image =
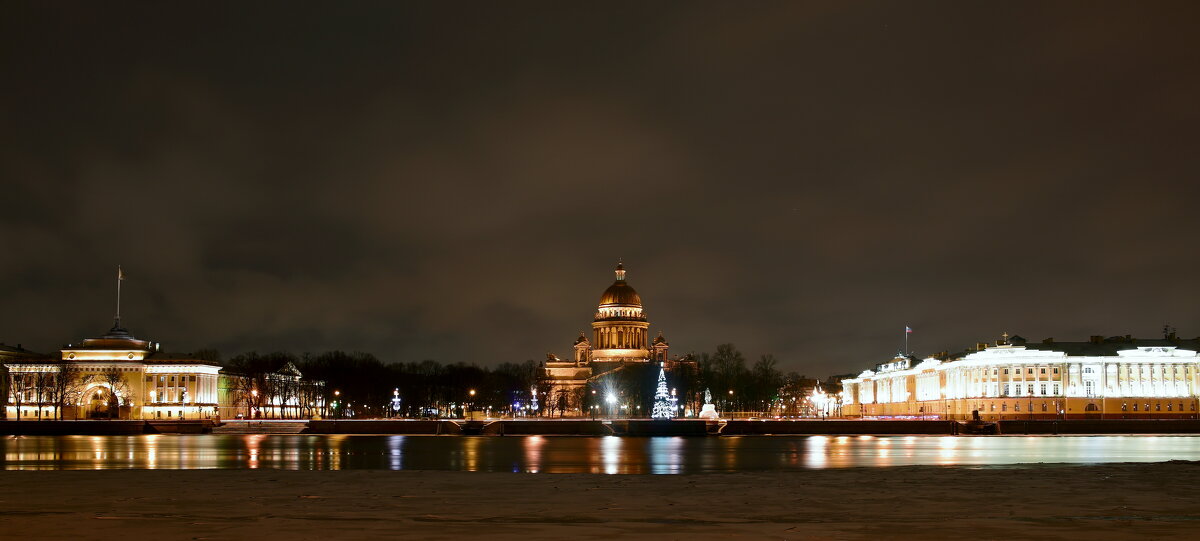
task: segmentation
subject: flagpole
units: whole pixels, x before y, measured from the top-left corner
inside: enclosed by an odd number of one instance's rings
[[[120,325],[120,298],[122,277],[122,273],[120,265],[118,267],[118,279],[116,313],[116,326],[119,327]]]

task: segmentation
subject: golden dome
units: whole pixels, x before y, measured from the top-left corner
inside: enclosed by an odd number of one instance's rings
[[[611,305],[636,306],[641,307],[642,301],[639,295],[634,288],[628,285],[625,280],[625,271],[622,264],[618,263],[616,270],[616,281],[604,291],[599,302],[600,306]]]
[[[600,300],[600,305],[624,305],[641,306],[642,302],[640,297],[636,290],[622,281],[618,281],[605,290]]]

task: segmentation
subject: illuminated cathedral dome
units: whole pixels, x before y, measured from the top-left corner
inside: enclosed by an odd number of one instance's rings
[[[622,264],[618,263],[615,271],[616,275],[616,281],[603,292],[599,303],[601,307],[612,306],[633,306],[642,307],[642,301],[636,290],[625,281],[625,271]]]
[[[590,343],[592,360],[621,361],[646,361],[649,356],[649,345],[647,337],[648,322],[644,312],[640,296],[625,280],[626,270],[619,262],[615,270],[616,281],[606,289],[601,298],[593,323],[593,338]]]

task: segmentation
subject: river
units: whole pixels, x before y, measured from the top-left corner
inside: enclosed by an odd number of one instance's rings
[[[1200,436],[908,436],[599,437],[551,436],[489,437],[334,435],[138,435],[130,436],[46,436],[0,437],[0,470],[175,469],[251,469],[318,470],[362,469],[627,474],[668,474],[922,465],[1023,467],[1044,463],[1160,462],[1170,460],[1200,460]]]

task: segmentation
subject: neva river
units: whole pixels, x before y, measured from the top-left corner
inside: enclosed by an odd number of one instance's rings
[[[533,436],[511,437],[284,435],[138,435],[134,436],[48,436],[0,437],[0,470],[39,469],[64,470],[99,469],[253,469],[320,470],[362,469],[624,474],[667,474],[923,465],[1025,467],[1038,464],[1059,463],[1157,462],[1172,460],[1200,461],[1200,436],[881,436],[631,437],[573,437]]]

